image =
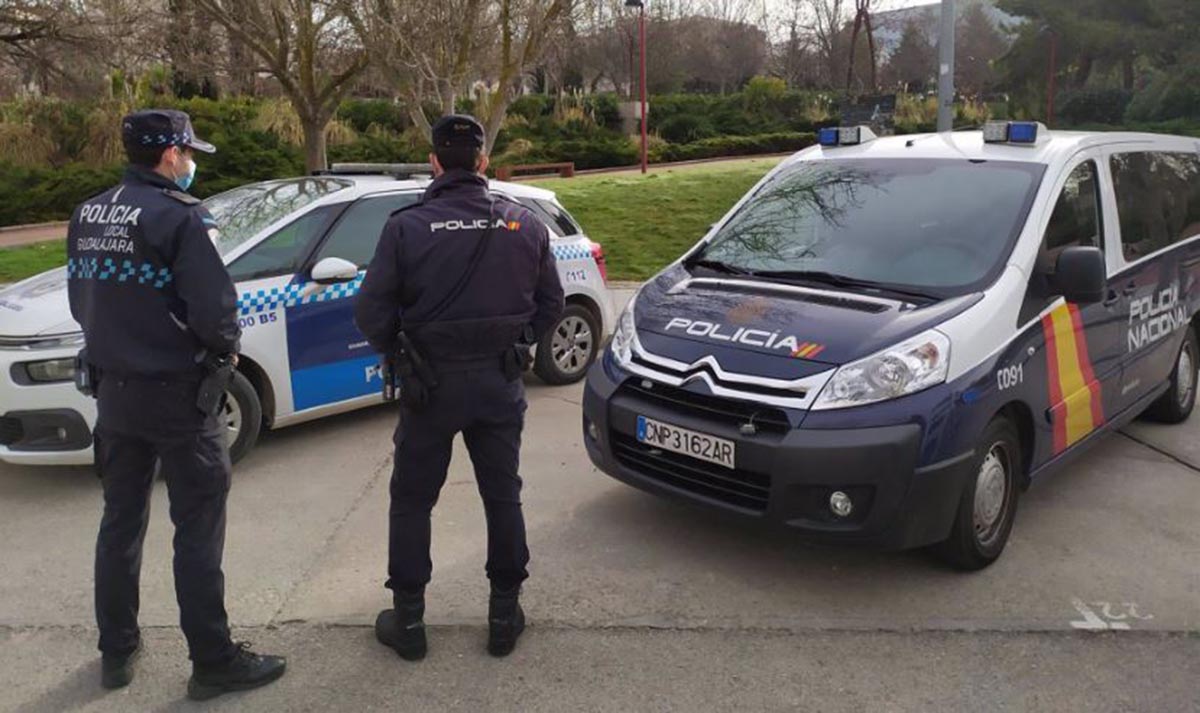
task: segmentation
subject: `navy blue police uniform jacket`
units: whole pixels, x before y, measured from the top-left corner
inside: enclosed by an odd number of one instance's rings
[[[217,233],[215,222],[199,200],[180,190],[172,181],[149,169],[131,165],[120,184],[82,203],[74,212],[68,231],[68,292],[72,315],[83,328],[89,361],[105,372],[135,376],[198,378],[202,373],[202,364],[207,355],[237,352],[241,333],[236,316],[237,293],[214,243]]]
[[[564,296],[546,226],[526,208],[501,197],[489,198],[487,179],[470,171],[452,170],[433,180],[419,203],[394,213],[385,225],[356,302],[356,324],[377,352],[395,354],[397,333],[402,326],[425,357],[434,362],[473,360],[500,355],[519,341],[528,326],[537,340],[562,316]],[[462,293],[439,314],[434,312],[468,268],[471,258],[489,220],[493,231],[475,270]]]

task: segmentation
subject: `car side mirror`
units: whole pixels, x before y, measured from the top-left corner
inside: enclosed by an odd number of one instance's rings
[[[320,284],[332,284],[352,281],[358,277],[358,267],[350,261],[336,257],[328,257],[321,260],[312,268],[311,275],[312,280]]]
[[[1087,305],[1100,302],[1104,299],[1107,280],[1106,266],[1103,252],[1097,247],[1074,246],[1065,249],[1058,257],[1054,276],[1054,285],[1068,302]]]

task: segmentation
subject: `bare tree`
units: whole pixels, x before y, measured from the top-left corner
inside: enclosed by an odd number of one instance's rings
[[[868,44],[869,60],[871,75],[871,90],[878,88],[876,51],[870,13],[871,0],[855,0],[856,10],[850,41],[846,83],[846,91],[850,92],[853,84],[855,65],[855,54],[860,33],[865,29]]]
[[[425,110],[425,101],[433,101],[442,113],[453,112],[458,98],[471,80],[485,80],[489,87],[482,92],[477,105],[489,149],[494,145],[509,107],[521,90],[528,72],[539,62],[554,35],[565,30],[567,17],[580,6],[579,0],[346,0],[347,14],[361,41],[386,67],[399,96],[406,101],[413,120],[429,138],[431,120]]]
[[[842,48],[844,35],[843,31],[846,21],[847,0],[802,0],[807,3],[811,18],[810,23],[807,28],[808,34],[812,37],[818,54],[822,61],[824,72],[821,82],[827,86],[833,86],[837,80],[844,56]]]
[[[294,108],[303,127],[306,167],[309,171],[326,167],[326,129],[342,100],[368,65],[367,54],[354,39],[340,3],[333,0],[194,0],[197,6],[252,52],[262,64],[262,69],[273,76]]]

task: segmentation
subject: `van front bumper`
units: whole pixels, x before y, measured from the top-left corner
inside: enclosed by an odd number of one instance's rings
[[[663,385],[623,385],[607,373],[602,359],[590,370],[584,393],[584,441],[591,460],[609,476],[652,493],[708,506],[793,529],[814,540],[891,549],[907,549],[943,541],[949,534],[972,461],[971,452],[925,468],[917,466],[923,431],[917,423],[842,430],[820,430],[781,426],[763,429],[761,421],[756,436],[743,435],[736,419],[718,411],[720,404],[705,395],[694,396]],[[736,449],[736,470],[647,447],[636,440],[638,415],[733,441]],[[830,497],[837,491],[849,497],[853,508],[847,516],[833,513]]]

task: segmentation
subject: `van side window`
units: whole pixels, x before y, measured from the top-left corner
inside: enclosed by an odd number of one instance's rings
[[[1094,161],[1089,160],[1078,165],[1067,178],[1048,223],[1037,256],[1034,270],[1022,309],[1019,323],[1024,324],[1046,308],[1058,294],[1053,278],[1059,256],[1066,248],[1079,246],[1103,248],[1100,188],[1097,178],[1098,167]]]
[[[1076,167],[1069,176],[1060,194],[1046,229],[1038,257],[1037,270],[1046,274],[1054,274],[1058,256],[1067,248],[1076,246],[1103,247],[1099,184],[1097,180],[1097,167],[1094,161],[1089,160]]]
[[[1200,235],[1200,156],[1190,153],[1136,152],[1115,155],[1110,159],[1118,208],[1123,255],[1127,261],[1135,261],[1182,240]]]

